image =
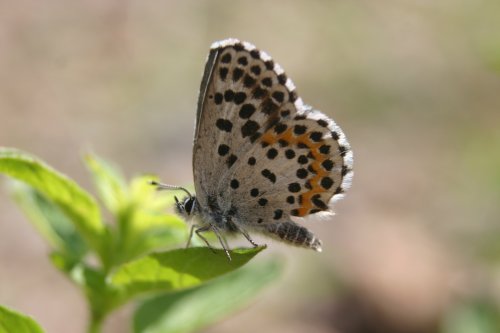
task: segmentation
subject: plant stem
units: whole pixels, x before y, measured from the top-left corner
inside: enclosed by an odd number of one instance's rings
[[[102,325],[104,321],[105,316],[99,313],[97,313],[91,310],[91,318],[90,324],[87,331],[89,333],[100,333],[102,330]]]

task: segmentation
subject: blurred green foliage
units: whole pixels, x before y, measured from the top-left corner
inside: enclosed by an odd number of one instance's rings
[[[0,305],[0,333],[14,333],[12,332],[21,333],[43,333],[43,331],[39,325],[32,319],[24,315],[17,312],[4,307]]]
[[[154,176],[137,176],[128,184],[116,169],[97,156],[87,155],[85,160],[99,194],[100,201],[109,212],[113,221],[105,221],[97,201],[73,181],[32,156],[14,149],[0,148],[0,172],[15,179],[12,184],[14,197],[29,219],[51,247],[50,261],[81,289],[87,300],[90,313],[89,332],[100,332],[103,322],[110,312],[128,302],[139,300],[139,309],[135,317],[134,332],[158,332],[147,319],[152,316],[146,309],[154,302],[162,302],[161,306],[155,307],[154,317],[162,323],[161,332],[189,332],[208,324],[230,313],[253,298],[259,290],[277,277],[280,270],[278,264],[273,260],[242,273],[234,270],[244,265],[265,247],[231,250],[232,261],[228,261],[223,250],[216,250],[215,254],[207,248],[171,249],[185,243],[187,235],[185,223],[174,215],[165,213],[173,203],[172,196],[158,195],[150,182]],[[40,328],[30,320],[9,310],[0,308],[0,330],[4,326],[8,332],[33,332],[41,332]],[[172,323],[172,316],[180,311],[185,311],[190,317],[202,319],[188,325],[179,321]],[[179,303],[181,299],[201,300],[198,305],[186,307]],[[144,299],[144,295],[154,295],[154,300]],[[222,304],[217,310],[212,309],[212,304]],[[93,263],[92,257],[100,259],[98,263]],[[223,284],[224,292],[219,292]]]

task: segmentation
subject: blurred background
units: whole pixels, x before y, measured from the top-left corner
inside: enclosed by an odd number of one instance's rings
[[[274,243],[260,256],[282,255],[286,268],[284,276],[245,310],[205,331],[212,332],[415,333],[500,332],[500,2],[496,0],[460,0],[210,1],[136,1],[100,0],[75,2],[22,0],[0,2],[0,145],[14,147],[31,152],[93,191],[80,157],[90,150],[119,165],[128,176],[152,171],[169,184],[192,184],[191,152],[196,100],[205,59],[211,42],[231,36],[249,41],[272,55],[294,81],[303,100],[332,117],[343,128],[353,148],[355,173],[353,187],[337,205],[337,216],[331,221],[305,222],[324,242],[324,252],[319,254]],[[51,266],[47,257],[48,248],[1,186],[0,197],[0,303],[34,316],[48,332],[84,332],[87,312],[78,290]],[[107,332],[128,332],[128,308],[115,313],[105,327]]]

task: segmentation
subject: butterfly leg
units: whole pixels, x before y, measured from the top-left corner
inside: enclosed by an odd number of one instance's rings
[[[223,248],[227,256],[230,262],[232,259],[229,252],[229,247],[226,240],[225,239],[220,233],[219,229],[214,225],[212,226],[211,227],[212,231],[214,232]]]
[[[192,231],[193,229],[196,231],[194,231],[200,239],[201,239],[205,242],[207,246],[212,252],[216,253],[215,251],[208,241],[201,233],[208,231],[209,231],[212,229],[210,225],[208,225],[200,227],[196,225],[194,225]]]
[[[187,243],[185,249],[186,247],[186,249],[190,247],[191,242],[195,228],[200,226],[193,224],[190,229],[190,231]]]
[[[256,243],[255,243],[246,230],[239,226],[238,227],[235,223],[236,228],[237,226],[238,231],[242,233],[247,240],[252,244],[254,248],[260,246]]]

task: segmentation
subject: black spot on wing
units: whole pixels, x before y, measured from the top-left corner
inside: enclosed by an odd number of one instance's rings
[[[268,158],[272,160],[272,159],[276,158],[276,157],[278,154],[278,150],[274,149],[276,148],[272,148],[268,150],[266,154]]]
[[[289,143],[287,140],[283,139],[279,139],[278,142],[281,148],[282,147],[286,147],[290,144]]]
[[[265,77],[267,78],[263,78],[261,81],[262,84],[267,87],[271,87],[272,85],[272,79],[269,77]]]
[[[237,92],[234,97],[234,103],[238,105],[242,104],[245,100],[246,100],[247,96],[244,92]]]
[[[317,120],[318,125],[320,125],[322,127],[326,127],[328,126],[328,122],[327,121],[323,119],[318,119],[320,120]]]
[[[232,179],[230,183],[231,188],[236,189],[239,187],[239,181],[236,179]]]
[[[320,153],[325,154],[329,154],[331,146],[327,145],[321,145],[319,149]]]
[[[241,108],[239,114],[240,118],[245,119],[247,119],[251,117],[256,110],[256,108],[251,104],[243,104]]]
[[[253,89],[252,93],[252,97],[255,99],[261,99],[267,96],[267,94],[268,94],[266,90],[261,88],[258,86],[257,86]]]
[[[227,158],[226,163],[227,164],[229,168],[233,166],[232,165],[237,161],[237,156],[233,154],[232,154]]]
[[[230,149],[230,147],[224,144],[220,144],[218,148],[218,154],[221,156],[226,156]]]
[[[274,103],[271,99],[267,99],[263,101],[261,106],[262,108],[261,112],[265,113],[265,114],[269,115],[277,111],[279,107],[278,105]]]
[[[262,176],[263,176],[269,180],[273,183],[277,182],[276,181],[276,175],[268,169],[265,169],[261,171]]]
[[[256,122],[252,120],[247,120],[241,129],[242,136],[245,138],[245,137],[250,136],[254,134],[260,129],[260,125]]]
[[[252,65],[250,69],[252,73],[256,75],[260,75],[261,71],[261,69],[259,65]]]
[[[307,170],[303,168],[301,168],[296,171],[296,175],[298,178],[303,179],[307,178],[308,174],[309,174]]]
[[[287,80],[287,78],[285,74],[283,73],[278,76],[278,81],[281,85],[285,85]]]
[[[277,101],[278,103],[282,103],[284,100],[284,96],[285,96],[283,92],[280,91],[276,91],[272,93],[272,95],[273,99]]]
[[[293,193],[296,193],[300,191],[301,189],[301,187],[299,183],[290,183],[288,187],[288,190]]]
[[[281,123],[277,123],[274,128],[274,130],[276,134],[280,134],[284,132],[289,127],[285,124]]]
[[[243,56],[239,57],[237,61],[238,63],[239,64],[244,66],[248,65],[248,61],[247,57]]]
[[[240,52],[238,51],[243,51],[244,49],[244,47],[242,43],[238,43],[234,44],[233,48],[237,51]]]
[[[341,175],[344,176],[351,170],[345,165],[342,167]]]
[[[330,177],[323,177],[320,183],[323,188],[328,189],[332,186],[334,182],[333,181]]]
[[[265,206],[268,202],[269,201],[265,198],[261,198],[258,200],[258,204],[261,206]]]
[[[274,220],[278,220],[281,219],[282,215],[283,217],[283,211],[280,209],[276,209],[274,212],[273,220],[274,218]]]
[[[233,125],[231,121],[224,119],[220,118],[216,120],[216,125],[219,130],[227,132],[231,132]]]
[[[287,159],[292,159],[296,156],[295,151],[291,149],[287,149],[285,152],[285,155]]]
[[[224,63],[230,63],[232,58],[230,53],[228,53],[224,54],[221,58],[221,62]]]
[[[260,59],[260,54],[259,50],[255,49],[251,51],[250,52],[250,56],[251,54],[252,58],[256,59]]]
[[[227,90],[226,90],[224,94],[224,98],[226,102],[230,102],[234,99],[234,95],[235,95],[234,91],[230,89],[229,89]]]
[[[300,155],[297,160],[299,164],[307,164],[309,160],[308,159],[305,155]]]
[[[328,208],[327,204],[321,200],[321,195],[319,194],[315,194],[312,198],[312,203],[316,206],[323,210]]]
[[[236,67],[233,71],[233,75],[232,78],[234,82],[236,82],[243,76],[244,72],[241,68]]]
[[[327,159],[323,161],[321,165],[322,165],[322,166],[325,170],[329,171],[333,168],[334,164],[335,163],[331,160]]]
[[[307,131],[307,127],[303,125],[295,125],[293,130],[294,134],[298,135],[302,135],[303,134]]]
[[[223,95],[220,93],[215,93],[214,97],[214,101],[216,105],[220,105],[223,101]]]
[[[247,74],[244,78],[243,83],[246,88],[250,88],[254,86],[256,82],[256,80],[254,78]]]
[[[226,67],[221,67],[219,70],[219,75],[222,81],[225,81],[227,77],[228,73],[228,68]]]
[[[344,146],[339,146],[340,155],[343,157],[344,157],[348,149]]]
[[[322,133],[320,132],[315,131],[311,133],[310,134],[309,136],[312,141],[316,142],[320,142],[322,138]]]

